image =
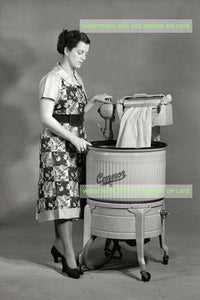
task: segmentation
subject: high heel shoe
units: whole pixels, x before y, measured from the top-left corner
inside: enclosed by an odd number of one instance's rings
[[[73,269],[69,267],[64,256],[63,257],[61,261],[62,263],[62,272],[66,273],[69,277],[76,279],[80,278],[80,273],[78,269],[79,268],[73,268]]]
[[[60,261],[57,259],[61,258],[61,260],[64,256],[57,250],[55,246],[54,245],[51,249],[51,253],[53,257],[55,263],[58,263]]]

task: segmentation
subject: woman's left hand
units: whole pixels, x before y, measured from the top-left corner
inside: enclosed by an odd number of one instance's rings
[[[104,94],[99,94],[92,97],[90,101],[94,103],[97,101],[103,103],[111,103],[112,96],[111,96],[106,93],[102,93]]]

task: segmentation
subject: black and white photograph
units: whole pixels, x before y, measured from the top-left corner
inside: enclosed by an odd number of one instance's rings
[[[0,113],[1,163],[0,256],[0,300],[103,300],[147,300],[199,300],[200,262],[199,255],[200,235],[200,161],[199,157],[200,139],[200,21],[200,2],[196,0],[56,0],[0,0]]]

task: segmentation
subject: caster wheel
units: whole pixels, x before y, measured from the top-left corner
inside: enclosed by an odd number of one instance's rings
[[[151,274],[145,271],[141,271],[140,274],[141,272],[141,277],[142,281],[146,282],[150,281],[151,277]]]
[[[164,255],[163,258],[163,264],[166,265],[168,264],[169,256],[168,255]]]

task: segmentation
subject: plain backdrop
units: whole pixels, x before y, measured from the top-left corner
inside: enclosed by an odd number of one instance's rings
[[[200,71],[199,67],[200,49],[199,26],[200,4],[199,0],[141,0],[112,0],[108,1],[76,0],[41,0],[1,0],[0,7],[0,117],[1,151],[1,199],[0,220],[5,223],[16,219],[20,221],[34,218],[37,195],[39,135],[40,129],[38,91],[38,85],[41,78],[46,73],[59,61],[60,57],[56,52],[57,37],[63,28],[72,29],[79,29],[79,19],[193,19],[193,33],[170,33],[166,34],[150,33],[142,34],[130,33],[97,33],[89,34],[91,45],[87,60],[79,72],[82,77],[89,96],[99,93],[107,92],[113,96],[114,101],[126,95],[137,93],[156,93],[171,94],[173,98],[174,125],[162,127],[161,140],[168,144],[167,161],[167,184],[193,184],[193,199],[170,199],[166,202],[173,212],[181,217],[181,221],[191,228],[192,224],[196,227],[199,222],[199,175],[200,165],[199,154],[200,140],[199,136],[200,120]],[[104,139],[96,123],[103,123],[97,112],[98,104],[87,115],[86,127],[89,139],[94,140]]]

